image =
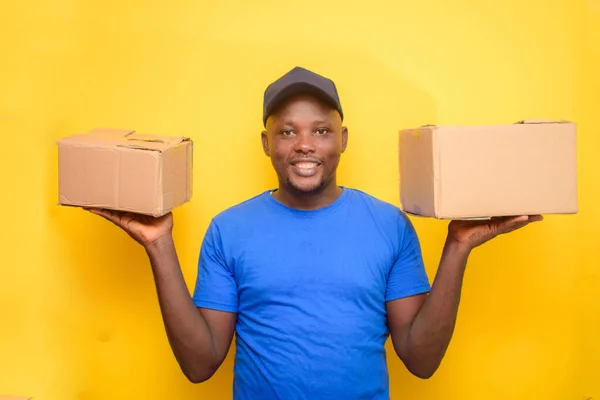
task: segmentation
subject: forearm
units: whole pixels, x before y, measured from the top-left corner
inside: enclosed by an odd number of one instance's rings
[[[445,243],[439,267],[430,292],[414,321],[407,337],[405,349],[407,365],[411,367],[418,376],[427,377],[431,376],[439,366],[450,342],[455,326],[460,299],[463,279],[467,261],[470,250],[449,239]]]
[[[191,299],[184,279],[181,270],[172,237],[168,235],[160,239],[146,249],[150,260],[155,280],[159,303],[168,339],[175,356],[185,375],[193,382],[199,382],[208,379],[214,372],[220,363],[216,347],[207,323]]]

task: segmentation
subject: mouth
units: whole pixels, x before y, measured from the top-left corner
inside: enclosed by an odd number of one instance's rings
[[[313,160],[297,160],[291,162],[292,168],[296,174],[305,177],[309,177],[315,175],[317,171],[321,164],[319,161]]]

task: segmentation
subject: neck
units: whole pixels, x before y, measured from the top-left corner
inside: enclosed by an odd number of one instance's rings
[[[291,208],[302,210],[314,210],[328,206],[337,200],[342,193],[343,189],[336,185],[335,179],[323,188],[323,189],[316,192],[300,192],[285,185],[280,184],[279,189],[272,194],[278,201]]]

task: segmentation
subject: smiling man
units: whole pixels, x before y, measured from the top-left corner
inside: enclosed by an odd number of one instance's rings
[[[335,172],[348,142],[348,130],[343,125],[343,110],[333,81],[302,68],[295,68],[266,88],[264,99],[262,145],[278,176],[278,188],[265,191],[213,217],[202,243],[196,286],[192,297],[187,291],[172,238],[173,218],[171,213],[159,219],[105,210],[91,210],[118,225],[144,247],[150,259],[168,339],[183,372],[193,383],[208,380],[222,364],[236,335],[233,399],[312,399],[390,399],[385,343],[390,335],[395,352],[412,374],[427,379],[437,370],[449,345],[456,320],[462,282],[469,254],[475,248],[497,236],[540,220],[540,216],[504,218],[481,222],[451,221],[434,282],[430,285],[424,267],[418,237],[409,219],[396,207],[359,190],[338,185]]]

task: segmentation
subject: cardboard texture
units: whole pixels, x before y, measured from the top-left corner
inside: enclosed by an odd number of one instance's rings
[[[547,121],[525,120],[513,124],[480,126],[447,126],[427,125],[414,129],[404,129],[400,131],[399,145],[401,206],[405,212],[419,216],[443,219],[485,219],[497,216],[545,214],[570,214],[578,212],[576,141],[576,124],[568,121]]]
[[[188,138],[141,134],[128,130],[98,128],[82,134],[69,136],[58,141],[59,205],[94,207],[133,212],[158,217],[189,201],[192,195],[193,142]]]

